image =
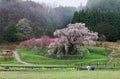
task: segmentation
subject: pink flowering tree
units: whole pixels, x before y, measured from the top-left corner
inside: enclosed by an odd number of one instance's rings
[[[51,38],[48,36],[43,36],[40,38],[34,38],[27,40],[24,41],[20,43],[20,45],[25,47],[28,48],[32,48],[30,47],[34,48],[34,46],[41,47],[47,46],[51,43],[56,41],[56,39],[55,38]]]
[[[55,35],[58,39],[54,42],[50,43],[48,53],[49,55],[53,54],[57,54],[58,58],[59,57],[63,55],[73,54],[77,54],[77,50],[79,46],[90,45],[95,45],[96,43],[97,38],[98,40],[98,33],[96,32],[90,31],[87,27],[86,28],[84,23],[83,23],[78,23],[74,24],[69,24],[68,27],[63,29],[57,30],[54,32],[54,37]]]
[[[39,50],[39,52],[38,53],[42,55],[46,55],[47,54],[47,50],[50,43],[54,42],[57,40],[55,38],[51,38],[48,36],[43,36],[40,38],[34,38],[27,40],[24,41],[20,43],[20,46],[26,48],[28,50]]]

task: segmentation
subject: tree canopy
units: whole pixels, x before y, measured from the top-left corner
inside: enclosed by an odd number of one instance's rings
[[[4,34],[6,33],[5,29],[9,23],[14,21],[17,24],[19,20],[23,19],[24,18],[25,18],[31,21],[32,26],[34,35],[36,36],[34,37],[39,37],[45,35],[53,36],[52,35],[52,34],[56,28],[61,28],[65,27],[68,23],[70,23],[71,20],[73,15],[77,8],[73,7],[63,7],[61,6],[53,8],[44,4],[37,3],[33,1],[27,0],[0,0],[0,40],[4,40],[5,38],[4,39]]]
[[[98,39],[98,33],[96,32],[90,31],[87,27],[86,28],[84,23],[76,23],[74,24],[69,24],[68,27],[63,29],[57,30],[54,32],[54,36],[57,36],[58,40],[57,38],[57,41],[50,44],[49,47],[50,50],[48,50],[49,55],[50,54],[55,54],[59,57],[63,55],[73,54],[77,54],[77,49],[78,51],[77,47],[83,45],[94,45],[97,43],[94,41]]]
[[[116,41],[120,39],[120,26],[119,28],[120,24],[120,19],[119,21],[120,17],[120,10],[112,9],[114,10],[110,10],[94,9],[85,9],[87,10],[82,10],[76,13],[75,12],[72,20],[71,23],[81,22],[86,23],[87,27],[93,31],[96,31],[101,33],[99,34],[104,34],[106,37],[108,42],[109,41]],[[101,27],[102,28],[97,29],[99,28],[97,27],[100,23]],[[107,28],[105,28],[106,26],[104,28],[104,24],[106,25],[107,23]],[[104,32],[109,32],[110,35],[109,35],[106,33]],[[110,29],[112,28],[113,30]]]

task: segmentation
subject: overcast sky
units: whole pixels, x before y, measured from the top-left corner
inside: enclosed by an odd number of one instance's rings
[[[86,4],[87,0],[31,0],[34,1],[41,3],[47,3],[54,4],[54,6],[60,6],[58,5],[67,6],[71,6],[78,7],[81,3],[84,7]]]

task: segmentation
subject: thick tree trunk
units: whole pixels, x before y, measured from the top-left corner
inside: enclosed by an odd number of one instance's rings
[[[62,52],[61,48],[58,48],[57,55],[58,58],[62,57],[61,56],[61,50]]]
[[[70,54],[74,55],[78,52],[77,51],[76,45],[72,44],[70,44],[69,50]]]
[[[65,44],[65,55],[68,55],[69,49],[67,44]]]

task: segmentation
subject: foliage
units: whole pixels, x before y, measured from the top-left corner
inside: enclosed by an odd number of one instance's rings
[[[52,34],[56,28],[61,28],[65,27],[69,22],[70,24],[70,21],[74,13],[77,8],[71,7],[62,7],[60,6],[55,8],[51,8],[51,7],[44,4],[37,3],[33,1],[19,0],[0,0],[0,40],[3,40],[4,39],[5,29],[7,27],[8,23],[12,21],[16,23],[20,20],[24,18],[26,18],[31,21],[30,22],[33,32],[32,30],[33,35],[35,35],[35,37],[40,37],[44,35],[54,36],[52,35],[54,34]],[[18,36],[22,37],[18,39],[22,40],[27,39],[23,33],[23,31],[21,35],[21,33],[18,33]]]
[[[11,23],[13,24],[8,24],[8,25],[5,30],[6,31],[5,38],[7,41],[12,42],[16,42],[18,40],[17,37],[16,33],[17,35],[17,30],[15,26],[15,24]]]
[[[96,27],[97,33],[98,31],[100,35],[101,34],[105,35],[107,39],[105,40],[111,41],[115,41],[119,39],[119,34],[118,29],[113,26],[106,23],[99,23],[99,25],[98,23]]]
[[[20,20],[19,20],[17,24],[17,26],[15,22],[11,21],[10,20],[10,24],[9,22],[7,26],[5,29],[5,37],[4,37],[6,41],[13,42],[19,41],[31,38],[33,37],[33,31],[31,26],[30,25],[30,21],[25,18],[24,18]]]
[[[90,22],[93,24],[88,23],[89,28],[91,26],[97,27],[97,25],[101,23],[105,23],[105,24],[109,25],[109,28],[106,29],[109,30],[109,31],[108,35],[104,35],[106,36],[108,41],[118,41],[116,40],[120,39],[120,27],[119,29],[120,23],[119,24],[120,20],[119,22],[120,15],[119,17],[120,13],[120,4],[119,6],[120,0],[95,0],[97,1],[92,0],[88,0],[86,8],[86,11],[85,12],[89,11],[93,11],[91,13],[92,15],[93,13],[94,17],[93,19],[88,19],[88,21],[91,20],[94,22]],[[93,16],[91,15],[90,14],[90,13],[87,13],[87,16]],[[114,29],[112,30],[108,29],[110,28]],[[102,32],[103,35],[105,32]],[[96,25],[91,25],[94,24]],[[107,28],[103,28],[105,29]],[[101,31],[100,29],[99,31]]]
[[[34,38],[27,40],[24,41],[20,43],[21,46],[30,47],[30,46],[34,47],[35,46],[42,47],[47,46],[51,43],[56,41],[56,39],[52,38],[51,38],[48,36],[43,36],[40,38]]]
[[[86,23],[87,26],[90,30],[99,32],[100,34],[104,34],[107,38],[106,37],[107,41],[117,41],[120,37],[120,22],[119,24],[120,20],[119,21],[120,15],[119,17],[120,13],[120,10],[114,9],[110,10],[94,9],[85,9],[87,10],[83,10],[79,11],[79,12],[76,16],[75,13],[73,17],[72,23],[81,22]],[[73,21],[74,20],[75,18],[75,21]],[[79,17],[76,17],[77,16]]]
[[[60,30],[56,30],[54,33],[54,35],[58,37],[57,41],[50,44],[49,46],[50,50],[48,50],[49,55],[51,54],[55,54],[59,57],[63,55],[73,54],[77,54],[77,46],[80,45],[80,46],[83,45],[88,45],[86,44],[90,45],[94,45],[97,43],[94,41],[98,39],[98,33],[91,31],[87,28],[86,28],[84,23],[77,23],[75,24],[69,24],[68,27]]]
[[[72,21],[72,23],[76,23],[79,22],[80,17],[79,19],[78,16],[79,18],[79,13],[76,11],[73,16]]]
[[[21,38],[23,40],[28,39],[33,37],[33,29],[32,28],[29,20],[25,18],[21,19],[20,19],[17,24],[16,26],[16,30],[17,29],[19,33],[18,34],[20,38],[19,37],[19,41]]]

